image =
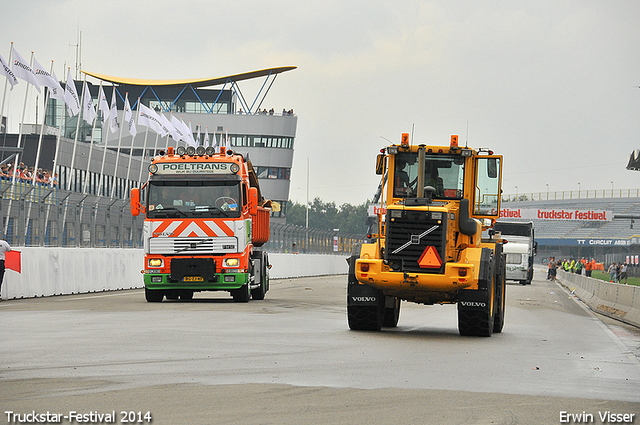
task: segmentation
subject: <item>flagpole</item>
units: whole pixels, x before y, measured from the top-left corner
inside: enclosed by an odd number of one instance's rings
[[[19,167],[19,160],[20,158],[19,149],[21,149],[21,141],[26,111],[26,104],[28,99],[29,85],[27,82],[25,90],[25,98],[23,108],[21,122],[19,126],[19,132],[17,142],[17,148],[16,155],[14,163],[10,194],[9,197],[9,204],[7,210],[7,219],[5,223],[4,234],[7,234],[9,225],[12,202],[16,190],[15,185],[17,168]],[[32,50],[30,61],[30,66],[32,65],[34,53]]]
[[[46,121],[46,109],[48,105],[50,98],[51,89],[49,88],[46,92],[45,97],[43,118],[40,131],[36,156],[34,168],[34,172],[31,181],[32,187],[35,187],[35,181],[38,174],[39,161],[40,159],[42,142],[45,123]],[[29,202],[29,207],[27,211],[24,229],[25,229],[25,241],[27,234],[31,211],[33,202]],[[50,75],[53,71],[54,61],[52,59]]]
[[[146,128],[146,129],[144,141],[143,153],[141,157],[140,167],[138,183],[138,187],[142,187],[142,179],[144,160],[144,155],[146,151],[147,145],[147,141],[149,129],[149,127]],[[157,144],[158,137],[156,138],[156,142]],[[158,132],[157,134],[156,132],[157,136],[159,136]]]
[[[94,117],[92,128],[90,144],[90,148],[88,156],[86,173],[85,174],[85,181],[83,185],[83,193],[87,195],[87,188],[89,179],[90,171],[89,172],[90,167],[93,148],[94,142],[93,137],[98,119],[97,118],[97,110],[96,112],[96,117]],[[98,98],[102,90],[102,85],[104,81],[100,80],[99,90],[98,93],[99,93]],[[98,103],[99,105],[100,100],[99,98]]]
[[[104,173],[104,168],[107,150],[107,146],[108,132],[107,135],[104,139],[104,143],[102,160],[101,167],[99,184],[97,194],[97,196],[102,196],[101,193],[103,185]],[[116,89],[113,85],[112,98],[112,104],[115,97]],[[117,107],[116,109],[116,123],[117,121]],[[113,117],[110,116],[109,119],[111,120]],[[111,129],[111,123],[108,128]],[[96,210],[97,212],[97,207]]]
[[[127,169],[127,173],[125,181],[125,188],[127,187],[128,181],[130,175],[131,163],[133,155],[133,151],[135,138],[135,135],[133,135],[132,138],[128,164]],[[140,108],[140,97],[138,97],[138,108],[137,110],[138,114],[138,118],[139,120]],[[144,154],[144,146],[143,148],[143,156]],[[142,165],[142,159],[141,161],[141,167]],[[146,135],[145,138],[146,140]]]
[[[116,152],[116,160],[114,170],[114,174],[113,181],[110,198],[113,199],[115,194],[116,181],[117,175],[118,164],[120,156],[122,133],[124,125],[121,125],[120,130],[118,144],[118,148]],[[126,108],[126,104],[128,101],[128,91],[125,94],[125,104],[124,104],[123,113],[125,113],[124,108]],[[122,123],[124,124],[124,118]]]
[[[50,96],[51,88],[49,88],[46,93],[45,98],[43,118],[39,138],[37,152],[34,168],[35,172],[32,178],[32,184],[35,184],[39,163],[41,152],[41,148],[43,136],[44,128],[46,120],[46,109],[48,105],[48,101],[50,100]],[[54,61],[52,59],[50,74],[53,74]]]
[[[80,99],[81,111],[77,115],[77,119],[76,130],[74,138],[74,143],[72,152],[72,156],[70,168],[70,177],[75,175],[74,169],[78,138],[79,130],[81,119],[81,115],[84,116],[84,85]],[[67,178],[68,181],[67,186],[67,191],[71,191],[71,184],[72,178]],[[85,75],[83,84],[86,84],[86,73]],[[75,86],[75,80],[74,83]],[[75,178],[72,179],[75,180]]]
[[[7,85],[9,80],[5,78],[5,83],[3,93],[2,106],[0,110],[0,125],[1,123],[4,112],[5,101],[7,89]],[[7,64],[10,64],[11,62],[12,55],[13,51],[13,42],[11,42],[10,52],[9,55]],[[7,126],[5,126],[5,133],[9,132],[8,131],[8,116],[7,119]],[[1,129],[0,127],[0,131],[1,133]],[[12,87],[13,89],[13,84]]]

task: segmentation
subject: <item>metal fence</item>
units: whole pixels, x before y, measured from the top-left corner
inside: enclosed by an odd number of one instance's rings
[[[578,190],[545,192],[506,194],[502,194],[502,202],[518,202],[531,201],[554,200],[592,199],[611,198],[633,198],[640,197],[640,189],[615,189],[587,190]]]
[[[143,216],[131,216],[129,199],[114,199],[21,182],[13,184],[8,180],[1,180],[0,185],[0,214],[2,218],[2,226],[1,230],[5,240],[15,246],[114,248],[143,248]],[[270,241],[264,246],[268,252],[295,253],[349,254],[353,245],[364,241],[364,235],[354,235],[331,231],[271,222],[270,227]]]

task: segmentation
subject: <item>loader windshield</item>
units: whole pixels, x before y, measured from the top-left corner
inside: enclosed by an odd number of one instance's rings
[[[458,155],[442,155],[426,154],[424,170],[424,185],[435,188],[434,198],[447,199],[461,199],[463,195],[464,175],[464,158]],[[394,159],[394,197],[407,198],[416,197],[419,165],[417,152],[397,153]]]

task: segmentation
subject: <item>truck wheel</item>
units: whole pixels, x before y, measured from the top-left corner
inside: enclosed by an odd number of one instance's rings
[[[260,260],[260,280],[258,288],[251,290],[251,298],[255,300],[264,300],[267,290],[267,285],[268,279],[266,274],[267,272],[267,257],[266,253],[261,253]]]
[[[383,322],[383,327],[396,327],[399,319],[400,310],[401,302],[400,298],[394,297],[386,297],[387,299],[385,306]],[[391,303],[391,307],[389,306]]]
[[[194,291],[190,290],[182,290],[179,292],[179,296],[180,300],[191,300],[193,299]]]
[[[249,283],[242,285],[242,287],[238,289],[231,291],[234,303],[235,302],[240,302],[245,303],[249,302],[251,296]]]
[[[155,290],[149,289],[145,287],[145,297],[147,302],[160,302],[164,299],[164,295],[163,291],[159,290]]]

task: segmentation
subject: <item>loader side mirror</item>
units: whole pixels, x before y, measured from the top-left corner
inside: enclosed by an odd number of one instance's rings
[[[498,176],[498,172],[497,159],[495,158],[488,158],[487,165],[487,174],[489,178],[497,178]]]
[[[379,154],[377,155],[376,164],[376,174],[378,175],[382,175],[384,172],[384,165],[385,155],[383,154]]]

